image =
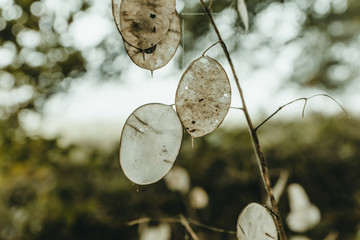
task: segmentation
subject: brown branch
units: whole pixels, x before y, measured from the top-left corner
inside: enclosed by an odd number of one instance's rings
[[[205,4],[204,0],[200,0],[201,3],[206,12],[220,42],[223,49],[224,53],[231,68],[240,96],[243,106],[243,110],[251,135],[255,153],[257,158],[265,189],[270,200],[273,210],[278,217],[274,219],[280,236],[280,240],[286,240],[285,231],[281,220],[278,207],[275,199],[273,194],[269,175],[266,161],[259,141],[256,129],[255,129],[246,106],[244,95],[231,58],[229,52],[225,43],[224,42],[215,22],[210,8]]]
[[[210,226],[199,222],[193,219],[188,218],[190,219],[184,221],[184,216],[182,215],[181,214],[179,218],[154,218],[154,219],[147,217],[136,219],[127,223],[127,226],[132,226],[145,223],[154,222],[173,223],[179,223],[183,225],[187,222],[192,225],[207,229],[211,231],[223,233],[228,234],[232,234],[232,235],[236,234],[236,231],[226,230]]]
[[[209,9],[211,9],[212,8],[213,0],[211,0],[209,5]]]
[[[335,99],[329,95],[325,94],[317,94],[310,97],[302,97],[289,102],[281,106],[273,113],[262,122],[255,128],[255,132],[256,131],[263,125],[273,117],[281,110],[285,107],[294,103],[298,101],[304,100],[304,104],[302,112],[302,117],[304,117],[305,113],[305,109],[307,105],[308,100],[313,99],[311,98],[322,96],[327,97],[334,101],[343,111],[349,119],[351,118],[350,116],[342,105]]]
[[[180,223],[180,219],[176,218],[160,218],[154,219],[147,217],[143,218],[142,218],[131,221],[125,224],[128,226],[132,226],[140,224],[152,222],[152,221],[168,223]]]
[[[202,227],[202,228],[210,230],[216,232],[224,233],[234,235],[236,234],[236,231],[226,230],[210,226],[207,225],[199,222],[195,220],[191,219],[188,220],[190,224],[198,226],[198,227]]]
[[[180,215],[180,220],[181,224],[185,227],[188,232],[194,240],[199,240],[198,236],[195,233],[192,229],[189,223],[183,215]]]
[[[232,109],[243,110],[243,108],[239,107],[229,107]]]
[[[139,224],[148,223],[152,221],[162,222],[169,223],[178,223],[182,224],[194,240],[199,240],[198,236],[195,233],[192,229],[189,223],[183,215],[180,215],[179,218],[164,218],[152,219],[148,217],[134,220],[127,223],[128,226],[138,225]]]
[[[217,44],[221,42],[219,41],[217,41],[217,42],[213,44],[205,50],[202,54],[202,56],[204,56],[206,52],[216,45]]]
[[[255,128],[255,130],[257,130],[268,121],[274,116],[281,110],[285,107],[298,101],[303,100],[305,101],[302,113],[302,117],[304,117],[304,113],[306,105],[308,98],[306,98],[302,97],[304,98],[299,98],[292,101],[279,107],[277,110],[268,117]]]

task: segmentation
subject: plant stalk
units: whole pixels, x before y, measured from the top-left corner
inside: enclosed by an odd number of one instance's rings
[[[245,116],[252,139],[254,150],[256,154],[257,159],[265,189],[270,200],[272,208],[275,214],[275,221],[278,231],[281,240],[287,240],[282,222],[278,206],[272,190],[269,173],[268,170],[266,160],[263,153],[257,133],[257,129],[255,128],[253,124],[247,108],[243,92],[231,58],[228,50],[226,45],[223,40],[215,22],[210,8],[205,4],[204,0],[200,0],[201,3],[206,12],[215,31],[225,54],[228,62],[231,68],[241,99],[243,106],[242,108]]]

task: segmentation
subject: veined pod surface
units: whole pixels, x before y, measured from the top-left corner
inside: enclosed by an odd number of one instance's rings
[[[191,63],[182,76],[177,89],[175,103],[177,112],[184,127],[190,135],[194,138],[200,137],[212,132],[222,123],[228,112],[231,102],[231,89],[228,77],[222,66],[215,60],[207,56],[202,56]]]
[[[237,240],[278,240],[278,236],[276,226],[273,218],[269,210],[265,207],[257,203],[251,203],[246,206],[240,214],[238,218],[237,225]]]
[[[128,118],[123,128],[120,143],[120,164],[126,176],[133,182],[140,185],[144,185],[153,183],[164,177],[172,167],[175,160],[179,152],[182,140],[183,132],[182,126],[176,113],[171,106],[157,103],[143,105],[135,110]]]
[[[147,49],[152,47],[158,43],[164,38],[169,28],[171,18],[175,11],[176,4],[175,0],[122,0],[118,8],[118,0],[113,0],[113,13],[116,24],[124,40],[131,45],[137,48],[143,49]]]
[[[112,12],[114,20],[114,21],[119,32],[121,33],[120,24],[120,8],[121,0],[112,0]]]
[[[132,46],[124,41],[124,45],[127,52],[133,62],[137,65],[142,68],[147,69],[152,71],[163,67],[172,59],[180,42],[181,36],[181,24],[180,19],[176,11],[172,17],[168,32],[166,33],[164,38],[157,44],[152,48],[143,50]]]

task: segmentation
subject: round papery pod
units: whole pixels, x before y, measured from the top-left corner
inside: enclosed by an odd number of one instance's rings
[[[209,197],[206,191],[201,187],[200,187],[197,186],[192,188],[189,194],[189,198],[191,206],[196,209],[202,209],[206,207],[208,205],[209,201]]]
[[[165,177],[164,179],[167,186],[170,190],[174,191],[178,191],[183,194],[184,194],[188,193],[190,186],[190,178],[189,174],[184,168],[174,166],[171,170]]]
[[[288,186],[289,203],[290,205],[290,211],[286,219],[286,221],[290,230],[300,233],[309,231],[315,227],[320,223],[321,219],[321,214],[319,208],[310,202],[309,198],[305,190],[301,185],[296,183],[293,183]]]
[[[121,33],[120,24],[120,8],[121,0],[112,0],[112,12],[114,20],[114,21],[119,32]]]
[[[171,18],[175,11],[176,4],[175,0],[122,0],[120,5],[119,22],[117,25],[120,32],[125,41],[136,48],[145,49],[151,48],[162,40],[167,32],[168,32]]]
[[[145,50],[134,47],[124,41],[124,45],[127,52],[132,61],[137,65],[142,68],[147,69],[152,71],[161,68],[167,64],[173,57],[180,42],[181,36],[181,24],[180,19],[176,11],[172,17],[168,32],[166,33],[164,38],[157,44],[150,48]]]
[[[177,115],[171,106],[157,103],[142,105],[132,113],[127,120],[122,131],[120,143],[120,164],[125,175],[133,182],[140,185],[144,185],[153,183],[164,177],[172,167],[180,149],[183,133],[182,126]]]
[[[222,66],[215,60],[207,56],[202,56],[191,63],[182,76],[177,89],[175,101],[176,110],[184,127],[190,135],[194,138],[200,137],[210,133],[220,126],[227,114],[229,110],[231,102],[231,89],[228,77]]]
[[[269,210],[265,207],[257,203],[251,203],[243,209],[238,218],[237,225],[237,240],[277,240],[278,236],[276,226],[273,218]]]
[[[170,240],[171,238],[171,227],[169,223],[160,223],[159,225],[155,226],[151,226],[147,225],[143,226],[139,225],[140,235],[140,240]]]

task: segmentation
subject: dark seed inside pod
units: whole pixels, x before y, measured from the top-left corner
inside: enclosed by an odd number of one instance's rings
[[[150,54],[154,52],[155,52],[157,45],[155,45],[149,48],[144,50],[144,51],[146,54]]]

